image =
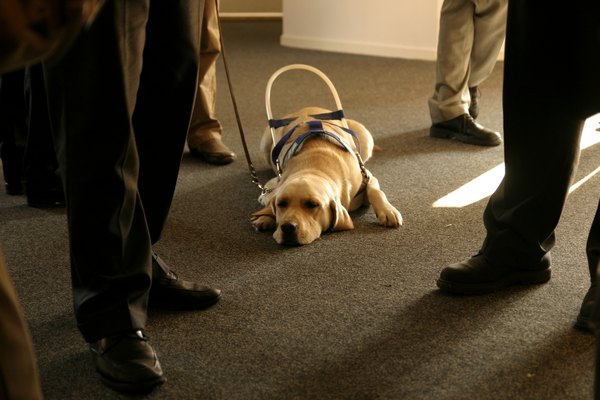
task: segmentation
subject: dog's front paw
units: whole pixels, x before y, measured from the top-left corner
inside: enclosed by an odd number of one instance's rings
[[[261,232],[274,230],[276,227],[276,223],[275,219],[271,216],[267,215],[260,215],[256,216],[254,214],[251,218],[251,223],[255,230]]]
[[[403,224],[403,219],[399,211],[393,206],[389,205],[389,206],[382,209],[378,211],[376,211],[376,215],[380,224],[387,227],[399,228],[399,226]]]

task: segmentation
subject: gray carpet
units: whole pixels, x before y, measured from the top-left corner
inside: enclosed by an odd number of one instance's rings
[[[378,58],[280,48],[281,22],[224,22],[224,31],[232,76],[251,153],[263,183],[271,174],[257,147],[266,122],[264,95],[267,80],[276,69],[290,63],[308,63],[324,71],[336,86],[348,116],[364,122],[383,149],[368,164],[392,202],[401,210],[406,224],[398,230],[379,227],[371,208],[353,214],[356,230],[329,234],[308,246],[287,248],[277,245],[269,234],[255,233],[249,224],[249,214],[258,209],[258,190],[250,181],[220,63],[218,109],[226,131],[224,139],[239,155],[237,162],[220,168],[201,163],[185,154],[168,226],[157,250],[179,275],[222,288],[222,302],[206,312],[150,312],[148,330],[169,381],[146,397],[152,399],[592,399],[594,339],[571,328],[588,283],[585,242],[598,196],[598,177],[593,178],[570,196],[557,232],[552,281],[542,286],[512,288],[501,293],[477,297],[450,297],[436,290],[435,281],[442,267],[470,256],[478,249],[484,234],[481,218],[485,200],[463,208],[432,208],[432,202],[502,162],[502,148],[484,148],[428,137],[429,118],[426,101],[432,90],[435,72],[433,62]],[[0,242],[31,327],[39,361],[44,393],[47,399],[113,399],[124,398],[104,387],[95,375],[85,344],[76,329],[72,311],[65,217],[62,210],[28,209],[23,198],[1,194],[0,199]],[[284,74],[273,87],[273,111],[276,116],[306,105],[334,106],[328,91],[318,79],[304,72]],[[480,123],[501,130],[502,63],[498,64],[491,78],[483,84]],[[600,145],[583,150],[577,180],[596,169],[600,156]]]

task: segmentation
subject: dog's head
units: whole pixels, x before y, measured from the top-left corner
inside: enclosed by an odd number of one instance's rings
[[[345,208],[324,179],[309,175],[283,181],[277,188],[265,210],[273,215],[275,220],[275,231],[273,236],[277,243],[288,245],[303,245],[308,244],[319,238],[323,232],[330,230],[337,231],[353,229],[354,225],[350,216]]]

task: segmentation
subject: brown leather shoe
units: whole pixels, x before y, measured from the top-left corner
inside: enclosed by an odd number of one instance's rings
[[[16,183],[10,183],[6,182],[5,185],[6,194],[8,195],[15,196],[24,194],[24,190],[23,186],[20,182]]]
[[[430,129],[430,136],[437,138],[455,139],[466,143],[484,146],[496,146],[502,143],[501,133],[489,129],[476,122],[469,114],[463,114],[453,119],[438,123],[432,125]]]
[[[190,153],[194,156],[210,164],[217,165],[225,165],[234,161],[237,155],[223,143],[221,139],[212,138],[200,143],[196,148],[190,148]]]

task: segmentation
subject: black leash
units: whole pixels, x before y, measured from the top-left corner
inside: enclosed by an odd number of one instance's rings
[[[256,171],[251,159],[247,145],[243,128],[235,97],[228,66],[223,38],[219,9],[218,0],[214,0],[215,2],[219,33],[219,38],[221,49],[221,54],[226,75],[230,95],[238,128],[249,170],[252,182],[260,189],[262,194],[266,193],[267,189],[261,184],[256,174]]]

